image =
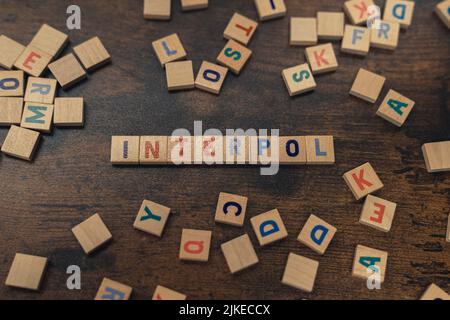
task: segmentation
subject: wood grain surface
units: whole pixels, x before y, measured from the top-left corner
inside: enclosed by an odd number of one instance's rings
[[[249,45],[254,54],[240,76],[228,75],[219,97],[198,90],[168,94],[165,75],[151,47],[152,41],[174,32],[178,33],[197,71],[203,60],[213,61],[224,45],[223,31],[235,10],[257,20],[253,0],[211,0],[207,10],[182,13],[179,1],[173,1],[171,21],[144,21],[142,1],[77,0],[82,12],[82,30],[66,30],[66,8],[75,1],[0,0],[0,32],[24,44],[28,44],[43,22],[69,34],[71,42],[63,54],[71,52],[73,46],[98,35],[112,56],[112,64],[90,74],[88,80],[65,92],[59,89],[58,96],[83,96],[86,103],[86,123],[83,129],[57,129],[45,136],[32,164],[0,154],[0,299],[93,299],[104,276],[134,287],[134,299],[150,299],[158,284],[186,294],[191,299],[417,299],[431,282],[450,292],[450,244],[445,242],[447,219],[450,209],[450,173],[427,174],[421,150],[422,143],[450,139],[449,73],[450,67],[450,32],[432,11],[437,0],[417,1],[412,26],[400,35],[399,47],[393,52],[374,49],[364,58],[340,54],[340,42],[334,43],[340,67],[335,73],[317,76],[317,89],[312,93],[290,99],[281,76],[282,69],[305,62],[303,48],[289,46],[289,16],[314,16],[318,10],[341,11],[344,0],[286,0],[287,16],[282,19],[261,23]],[[193,120],[202,120],[205,128],[280,128],[280,135],[333,135],[335,140],[336,165],[283,167],[276,176],[261,176],[257,167],[114,167],[109,163],[111,135],[170,135],[175,128],[193,129]],[[343,173],[367,161],[372,164],[385,186],[377,195],[399,204],[391,231],[386,234],[358,223],[363,202],[356,202],[342,177]],[[39,293],[6,287],[4,282],[16,251],[49,257],[49,267]],[[381,290],[367,290],[365,281],[350,277],[355,248],[358,244],[389,251],[386,278]],[[308,294],[281,284],[281,277],[290,251],[316,260],[320,263],[313,293]],[[88,258],[70,231],[72,227],[95,213],[99,213],[113,235],[113,242]],[[259,264],[236,275],[231,276],[219,245],[244,233],[249,234],[260,260]],[[248,218],[278,207],[289,234],[287,239],[264,248],[258,246]],[[210,260],[206,263],[187,263],[177,259],[182,228],[213,230]],[[337,227],[338,231],[324,256],[319,256],[295,239],[311,213]],[[149,199],[173,209],[161,240],[132,228],[133,222],[143,199]],[[249,196],[247,218],[243,229],[214,223],[215,206],[220,191]],[[414,100],[416,105],[405,125],[399,129],[374,114],[389,87]],[[382,93],[375,106],[350,96],[349,91],[357,71],[361,66],[388,78]],[[82,272],[82,290],[68,290],[66,268],[70,265],[80,265]],[[8,129],[1,128],[0,141],[4,140]]]

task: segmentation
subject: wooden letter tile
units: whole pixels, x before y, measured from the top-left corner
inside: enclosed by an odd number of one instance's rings
[[[2,146],[1,151],[6,154],[15,157],[25,160],[31,161],[32,158],[40,137],[40,133],[32,130],[27,129],[12,125],[10,129]]]
[[[344,13],[340,12],[322,12],[318,11],[317,14],[317,30],[319,39],[328,40],[338,40],[343,38],[344,32],[344,22],[345,20]]]
[[[24,71],[28,74],[35,77],[39,77],[46,68],[50,62],[52,58],[52,56],[45,52],[35,47],[28,45],[22,52],[21,54],[15,62],[14,65],[16,68]]]
[[[11,97],[0,97],[0,126],[9,126],[12,124],[20,124],[22,116],[23,104],[23,98]]]
[[[12,264],[9,271],[5,284],[9,286],[26,289],[35,290],[39,290],[40,284],[44,274],[47,264],[47,258],[43,257],[24,254],[20,253],[16,253]]]
[[[255,4],[259,17],[261,21],[269,20],[282,17],[286,15],[286,8],[284,0],[254,0]]]
[[[386,79],[385,77],[378,75],[362,68],[360,68],[350,91],[350,94],[366,101],[373,103],[375,103],[378,98]]]
[[[76,238],[86,254],[89,254],[112,239],[112,235],[102,220],[99,214],[94,214],[94,215],[72,228],[72,232]]]
[[[248,140],[246,136],[233,136],[232,135],[224,137],[224,159],[226,164],[244,164],[248,161],[249,157],[248,146]]]
[[[234,13],[225,30],[223,35],[225,39],[231,40],[232,39],[237,41],[244,45],[248,45],[249,42],[257,28],[258,24],[257,22],[237,13]]]
[[[204,9],[208,7],[208,4],[209,0],[181,0],[181,2],[182,10],[185,11],[195,10]]]
[[[322,255],[324,254],[326,250],[334,236],[337,230],[336,228],[323,220],[314,215],[310,215],[307,221],[297,238],[297,240],[304,244],[313,250]]]
[[[365,27],[361,27],[346,25],[345,28],[344,37],[342,42],[341,51],[347,53],[365,56],[368,54],[370,46],[370,35],[371,33],[369,29]]]
[[[140,142],[140,136],[112,136],[111,149],[111,164],[120,164],[124,165],[131,164],[139,164]]]
[[[209,165],[216,164],[223,164],[223,155],[224,157],[223,149],[223,136],[211,136],[204,135],[200,136],[194,136],[194,164],[205,164]]]
[[[432,284],[428,286],[428,287],[421,297],[420,300],[450,300],[450,295],[449,295],[442,289],[435,284],[433,282]]]
[[[52,79],[32,77],[30,76],[28,79],[27,86],[25,94],[24,102],[31,102],[49,104],[53,104],[54,101],[57,84],[56,80]]]
[[[224,81],[228,71],[228,69],[224,67],[205,61],[203,61],[195,81],[195,87],[202,90],[215,94],[219,94]]]
[[[64,127],[82,127],[84,123],[84,103],[82,97],[72,97],[68,98],[55,98],[54,107],[54,121],[55,126]]]
[[[390,231],[396,208],[397,204],[374,196],[369,194],[366,198],[361,214],[359,221],[360,223],[374,228],[381,231],[386,232]]]
[[[237,42],[233,40],[229,40],[226,45],[223,49],[219,54],[217,58],[217,62],[229,68],[233,73],[238,74],[240,73],[242,69],[249,59],[252,53],[252,51]]]
[[[435,11],[438,16],[447,27],[448,28],[450,29],[450,0],[446,0],[437,4],[435,8]]]
[[[286,238],[288,234],[286,230],[283,222],[279,213],[277,209],[272,210],[254,217],[250,219],[251,224],[261,246],[267,245],[276,241]]]
[[[24,88],[24,75],[23,71],[0,71],[0,97],[16,97],[23,96]]]
[[[145,19],[156,20],[170,20],[171,16],[171,1],[173,0],[144,0],[144,5],[143,14]]]
[[[240,236],[221,245],[221,248],[231,273],[233,274],[242,270],[250,267],[258,263],[259,261],[253,246],[249,237],[246,233],[245,235]]]
[[[288,165],[291,164],[307,164],[306,137],[304,136],[280,136],[279,139],[279,163]]]
[[[109,62],[111,57],[101,41],[98,37],[94,37],[72,48],[79,59],[86,70],[92,70],[97,68]]]
[[[72,53],[71,53],[53,62],[49,65],[49,69],[58,81],[62,88],[65,89],[86,78],[86,72]]]
[[[305,46],[316,45],[318,41],[317,28],[317,18],[311,18],[291,17],[290,24],[290,45],[296,45]]]
[[[129,300],[132,292],[132,288],[128,286],[118,282],[112,280],[107,278],[103,278],[102,282],[98,291],[96,295],[95,300]]]
[[[187,54],[177,34],[174,33],[170,35],[152,42],[152,46],[162,67],[167,63],[179,60],[186,58]]]
[[[160,164],[167,164],[168,162],[167,158],[168,146],[168,136],[140,136],[140,147],[139,160],[140,164],[147,164],[151,165]]]
[[[51,132],[53,116],[54,106],[51,104],[49,104],[26,102],[24,106],[21,124],[21,127],[25,128],[32,129],[46,133]]]
[[[170,213],[170,208],[164,206],[148,200],[144,200],[141,206],[133,225],[137,229],[143,231],[156,236],[161,237],[163,231],[168,218]]]
[[[191,89],[195,87],[192,61],[188,60],[189,61],[185,61],[171,62],[166,64],[166,72],[167,86],[169,91],[184,90]]]
[[[152,300],[186,300],[186,295],[180,293],[165,287],[158,285],[156,288],[152,298]]]
[[[179,259],[184,260],[196,261],[203,262],[207,262],[209,257],[210,246],[212,233],[211,231],[188,229],[183,229],[182,233],[180,246]]]
[[[240,227],[243,226],[245,217],[248,198],[246,197],[232,194],[220,192],[215,215],[215,221],[222,223]]]
[[[383,283],[385,278],[388,254],[387,252],[375,249],[360,245],[359,244],[356,248],[354,261],[353,266],[352,275],[359,278],[366,279],[373,275],[376,271],[380,273],[380,282]]]
[[[399,23],[402,28],[407,29],[411,25],[412,21],[415,3],[414,1],[396,0],[386,0],[383,19],[386,21],[395,22]]]
[[[386,120],[390,122],[399,127],[401,127],[404,123],[412,110],[414,106],[415,102],[395,91],[391,89],[385,97],[376,114]]]
[[[364,164],[347,172],[343,176],[343,178],[357,200],[361,199],[367,195],[376,191],[382,188],[383,184],[378,177],[372,166],[368,162]]]
[[[169,136],[168,139],[168,154],[167,152],[168,163],[177,165],[182,164],[192,164],[194,156],[194,141],[193,137],[189,136]]]
[[[14,63],[25,49],[25,47],[19,43],[9,38],[4,35],[0,35],[0,66],[6,69],[12,69]]]
[[[349,18],[352,24],[356,25],[360,25],[365,23],[368,19],[369,14],[368,13],[368,9],[374,4],[373,0],[349,0],[351,1],[346,1],[344,4],[344,10],[347,15]]]
[[[285,269],[282,280],[283,284],[308,292],[312,292],[317,272],[319,266],[319,262],[293,253],[289,253]]]
[[[314,90],[316,87],[316,83],[313,76],[308,64],[303,64],[288,68],[282,71],[282,76],[290,96],[294,96],[296,95]]]
[[[328,43],[329,44],[325,44],[306,48],[305,53],[306,58],[311,67],[312,73],[314,74],[318,74],[335,71],[338,67],[338,63],[336,58],[332,44]]]
[[[306,136],[306,146],[307,164],[331,164],[335,163],[334,145],[334,141],[333,136]]]
[[[422,150],[427,170],[429,173],[435,172],[450,171],[450,139],[449,141],[435,142],[431,143],[427,143],[422,146]]]
[[[375,28],[371,29],[371,46],[377,48],[385,49],[390,50],[395,50],[398,45],[398,42],[400,30],[400,24],[396,22],[380,21],[380,25],[379,30]]]
[[[53,57],[57,57],[64,47],[68,42],[68,36],[61,32],[46,24],[43,24],[40,29],[34,37],[30,43],[30,45],[48,54]]]

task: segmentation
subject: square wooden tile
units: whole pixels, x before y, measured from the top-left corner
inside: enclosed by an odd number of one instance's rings
[[[335,234],[337,230],[335,227],[314,215],[310,215],[310,216],[296,239],[316,252],[322,255],[324,254]]]
[[[305,63],[292,67],[282,70],[282,76],[290,96],[294,96],[303,93],[313,91],[316,87],[316,83],[313,76],[308,64]]]
[[[208,165],[219,164],[223,164],[224,160],[224,147],[223,136],[213,136],[203,135],[193,137],[194,141],[194,164],[203,164]]]
[[[12,124],[20,124],[22,116],[23,106],[23,98],[13,97],[0,97],[0,126],[9,126]]]
[[[251,56],[252,52],[251,50],[245,47],[237,42],[233,40],[229,40],[223,49],[219,54],[217,58],[217,62],[222,65],[229,68],[234,74],[239,74]]]
[[[248,140],[246,136],[236,136],[231,135],[224,137],[224,160],[226,164],[244,164],[248,161],[249,157]]]
[[[366,101],[373,103],[375,103],[379,96],[384,85],[386,78],[364,69],[360,68],[355,79],[351,89],[350,94]]]
[[[385,278],[387,262],[388,252],[375,249],[361,245],[358,245],[356,248],[354,261],[353,264],[352,276],[364,279],[368,278],[376,271],[372,269],[372,266],[376,266],[379,270],[378,271],[380,274],[380,282],[383,283]]]
[[[380,180],[378,176],[371,165],[368,162],[347,172],[343,176],[344,180],[357,200],[361,199],[367,195],[376,191],[383,188],[383,184]]]
[[[55,96],[57,84],[57,81],[53,79],[41,78],[33,77],[29,76],[28,79],[25,95],[24,101],[29,102],[49,104],[53,104]]]
[[[179,60],[186,58],[187,54],[177,34],[175,33],[170,35],[152,42],[152,46],[162,67],[167,63]]]
[[[180,246],[179,259],[184,260],[196,261],[203,262],[207,262],[209,258],[210,245],[211,241],[212,232],[210,231],[189,229],[183,229],[182,233]]]
[[[52,56],[41,50],[33,46],[28,45],[22,52],[15,62],[14,65],[15,68],[22,70],[28,74],[35,77],[39,77],[46,68],[52,59]]]
[[[386,0],[383,19],[386,21],[396,22],[400,24],[401,28],[407,29],[411,24],[412,22],[415,3],[414,1],[396,0]]]
[[[54,106],[51,104],[36,103],[30,102],[25,102],[21,123],[21,127],[35,130],[47,133],[51,132],[52,126]]]
[[[12,125],[1,148],[2,152],[11,156],[19,158],[24,160],[31,161],[38,144],[41,133],[31,130]]]
[[[184,61],[171,62],[166,64],[166,72],[167,86],[169,91],[193,89],[195,86],[192,61],[188,60]]]
[[[48,54],[53,57],[58,56],[68,42],[68,35],[44,23],[39,30],[33,38],[30,43],[30,45]]]
[[[400,32],[400,24],[396,22],[380,21],[379,29],[374,29],[376,28],[371,29],[371,47],[384,49],[391,50],[395,50],[398,45],[399,36]]]
[[[101,66],[109,62],[111,58],[108,52],[101,41],[98,37],[94,37],[74,47],[73,49],[76,55],[86,70],[92,70]]]
[[[221,192],[219,195],[218,201],[215,214],[215,221],[226,224],[242,227],[244,223],[248,198],[247,197],[238,195]]]
[[[272,210],[267,212],[256,216],[250,219],[251,224],[261,246],[267,245],[280,240],[286,238],[288,235],[283,222],[279,213],[277,209]]]
[[[371,195],[367,195],[361,214],[359,221],[360,223],[384,232],[390,231],[395,213],[396,208],[397,204]]]
[[[71,53],[51,63],[48,67],[63,89],[65,89],[73,85],[86,78],[86,72],[72,53]]]
[[[140,142],[140,136],[112,136],[111,147],[111,163],[114,164],[124,165],[135,164],[139,164]]]
[[[274,19],[282,17],[286,15],[286,6],[284,0],[254,0],[255,4],[259,17],[260,20],[263,21]]]
[[[225,39],[232,39],[244,45],[248,45],[248,44],[257,28],[258,24],[257,22],[242,15],[236,12],[234,13],[225,30],[223,35]]]
[[[5,285],[20,288],[34,290],[39,290],[40,285],[47,265],[47,258],[38,256],[28,255],[29,254],[16,253],[13,262],[11,266],[6,280]]]
[[[23,71],[0,71],[0,97],[16,97],[23,96],[24,88],[24,75]]]
[[[168,139],[168,154],[167,152],[168,163],[177,165],[184,164],[192,164],[194,156],[194,141],[193,137],[189,136],[169,136]]]
[[[376,114],[386,120],[399,127],[401,127],[407,119],[415,104],[416,103],[412,100],[391,89],[388,93],[379,107]]]
[[[450,295],[448,294],[442,289],[435,284],[433,282],[432,284],[428,286],[426,290],[421,297],[420,300],[450,300]]]
[[[205,61],[203,61],[196,78],[195,83],[195,87],[202,90],[215,94],[219,94],[224,81],[228,71],[228,69],[224,67]]]
[[[82,127],[84,124],[84,102],[82,97],[72,97],[68,98],[55,98],[54,107],[54,121],[55,126],[62,127]]]
[[[81,223],[72,228],[72,232],[76,238],[86,254],[89,254],[100,247],[108,242],[112,239],[112,235],[102,220],[99,214],[94,214],[94,215],[85,220]]]
[[[259,261],[253,246],[249,237],[246,233],[243,235],[222,244],[221,249],[226,261],[230,271],[233,274],[237,272],[241,271],[254,265],[258,263]]]
[[[347,15],[353,25],[361,25],[367,22],[369,16],[368,9],[374,4],[373,0],[352,0],[344,2],[344,11]]]
[[[168,163],[167,155],[168,149],[168,136],[140,136],[140,141],[139,164],[146,164],[150,165],[159,164],[163,165]]]
[[[144,4],[143,15],[145,19],[156,20],[170,20],[171,16],[171,1],[173,0],[144,0]]]
[[[143,201],[133,225],[135,229],[137,229],[159,237],[161,236],[170,213],[170,208],[167,207],[148,200],[143,200]]]
[[[312,292],[314,285],[317,272],[319,266],[319,262],[293,253],[289,253],[285,269],[282,280],[282,283],[300,290],[308,292]]]
[[[279,139],[279,164],[307,164],[306,143],[306,136],[280,136]]]
[[[318,38],[322,40],[338,40],[343,38],[344,32],[344,26],[345,18],[343,12],[323,12],[319,11],[317,14],[317,28]]]
[[[360,27],[349,25],[345,26],[344,36],[341,47],[341,51],[347,53],[365,56],[369,53],[370,43],[370,35],[371,31],[365,27]]]
[[[195,10],[204,9],[208,7],[208,4],[209,0],[181,0],[181,2],[182,10],[185,11]]]
[[[306,148],[307,164],[331,164],[335,163],[334,142],[333,136],[306,136]]]
[[[158,285],[156,288],[152,298],[152,300],[186,300],[187,296],[183,294],[168,288]]]
[[[296,45],[305,46],[316,45],[318,41],[317,28],[317,19],[313,18],[291,17],[290,24],[290,45]]]
[[[431,143],[427,143],[422,146],[422,150],[426,166],[427,171],[431,173],[435,172],[450,171],[450,140],[446,141],[436,142]]]
[[[437,15],[447,27],[448,28],[450,29],[450,0],[444,0],[446,1],[439,2],[435,7],[435,12]]]
[[[331,43],[326,43],[328,44],[324,44],[312,47],[305,48],[305,55],[307,60],[310,65],[313,74],[320,74],[328,72],[334,72],[338,67],[338,63],[334,51],[333,47]]]
[[[4,35],[0,35],[0,66],[6,69],[12,69],[14,63],[25,49],[25,47],[19,43],[9,38]]]
[[[107,278],[103,278],[102,282],[98,291],[96,295],[95,300],[129,300],[133,289],[129,286],[112,280]]]

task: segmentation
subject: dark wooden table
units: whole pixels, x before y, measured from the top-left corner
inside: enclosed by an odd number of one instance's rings
[[[450,209],[450,173],[430,174],[426,172],[421,149],[422,143],[450,139],[449,69],[449,31],[432,11],[437,1],[418,1],[412,26],[400,36],[399,48],[392,53],[373,48],[365,59],[339,53],[340,42],[334,43],[340,66],[335,73],[317,76],[318,87],[313,94],[290,98],[281,78],[281,69],[304,62],[304,48],[288,46],[290,16],[314,16],[317,10],[340,11],[344,1],[286,0],[288,15],[282,19],[261,23],[249,46],[253,52],[253,57],[240,76],[229,75],[219,97],[200,91],[167,93],[165,76],[151,48],[151,41],[174,32],[180,36],[196,71],[203,60],[214,61],[225,42],[221,34],[234,11],[258,19],[252,0],[211,0],[208,10],[182,13],[178,1],[174,1],[170,22],[145,21],[142,15],[142,1],[76,0],[82,11],[82,30],[68,31],[65,26],[67,6],[74,1],[26,1],[0,0],[0,32],[25,44],[29,42],[42,23],[47,23],[69,34],[71,43],[65,54],[75,45],[95,35],[100,37],[112,56],[112,64],[90,75],[88,80],[67,92],[59,91],[60,96],[83,96],[86,102],[86,123],[84,129],[54,129],[52,134],[44,136],[34,161],[30,163],[0,155],[0,299],[93,299],[103,277],[108,277],[134,287],[133,299],[149,299],[158,283],[182,292],[192,299],[416,299],[433,282],[450,292],[450,244],[445,242],[447,219]],[[170,135],[175,128],[193,129],[193,120],[202,120],[205,128],[279,128],[282,135],[330,134],[335,138],[336,164],[331,166],[304,166],[283,168],[276,176],[260,176],[256,167],[112,167],[109,161],[111,135]],[[342,179],[342,173],[369,160],[385,185],[378,195],[399,204],[392,229],[386,234],[358,223],[362,202],[356,202]],[[347,94],[360,66],[385,76],[387,80],[380,99],[392,88],[415,100],[416,105],[405,125],[399,129],[375,115],[377,107]],[[39,293],[5,287],[4,283],[15,252],[48,256],[50,264]],[[369,291],[365,281],[351,277],[352,260],[357,243],[388,251],[387,276],[381,290]],[[85,255],[69,229],[96,212],[100,213],[113,235],[113,242],[92,256]],[[289,251],[318,260],[320,264],[313,293],[307,294],[280,283]],[[250,235],[260,260],[258,265],[237,275],[230,275],[219,245],[245,232]],[[177,260],[182,227],[213,230],[212,247],[208,264],[188,263]],[[290,237],[264,249],[258,246],[247,218],[278,207]],[[338,231],[325,255],[320,257],[295,239],[310,214],[315,214],[337,227]],[[161,239],[134,230],[132,224],[143,198],[172,207],[172,214]],[[243,229],[213,223],[216,202],[220,191],[249,196],[248,215]],[[82,269],[82,290],[68,290],[66,268],[75,264]],[[8,129],[1,128],[0,141],[4,139]]]

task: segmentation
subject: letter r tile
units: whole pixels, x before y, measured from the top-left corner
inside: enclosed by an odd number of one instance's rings
[[[170,208],[164,206],[148,200],[143,200],[142,204],[133,225],[135,229],[154,235],[158,237],[161,237],[163,231],[171,210]]]

